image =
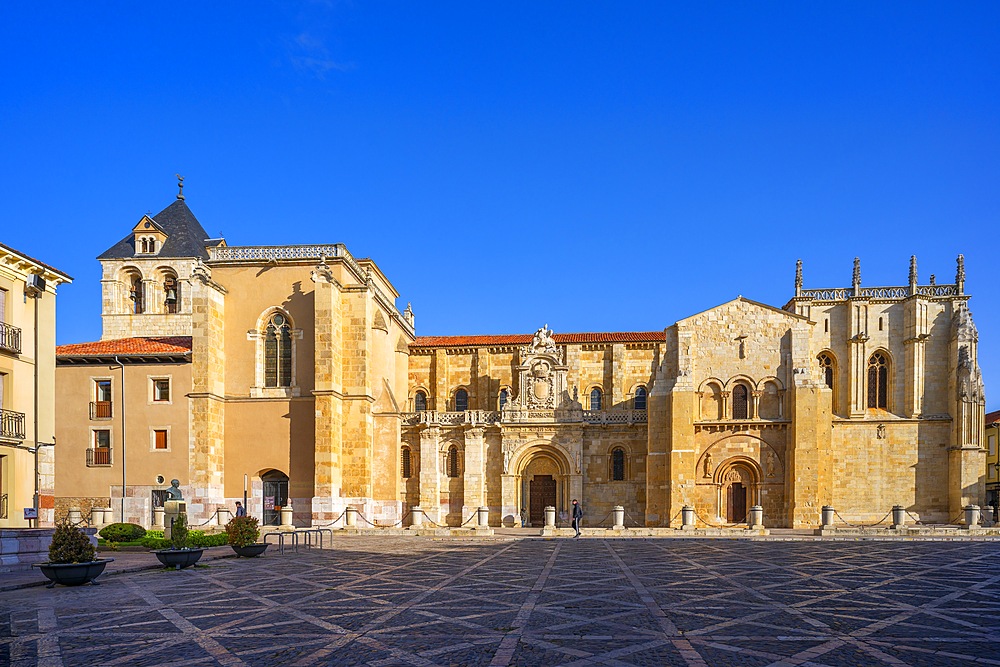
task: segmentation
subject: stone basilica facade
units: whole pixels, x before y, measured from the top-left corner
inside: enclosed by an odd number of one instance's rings
[[[709,525],[742,523],[751,505],[760,504],[769,527],[818,526],[821,506],[831,504],[848,520],[876,521],[897,503],[925,521],[949,521],[967,504],[984,501],[984,395],[977,360],[977,332],[968,309],[961,256],[953,284],[919,283],[913,257],[906,286],[864,287],[856,259],[851,287],[805,290],[799,264],[793,297],[780,309],[740,297],[650,332],[555,333],[545,325],[532,334],[417,337],[412,309],[396,310],[399,294],[373,261],[355,259],[341,244],[273,247],[233,246],[207,236],[181,196],[160,214],[143,217],[122,240],[101,256],[103,340],[57,348],[56,515],[73,505],[115,507],[115,516],[146,524],[171,477],[179,479],[195,523],[247,496],[250,512],[272,523],[281,507],[291,504],[297,525],[326,524],[352,505],[378,525],[406,524],[409,509],[418,505],[436,524],[461,526],[479,506],[489,507],[491,526],[525,519],[538,526],[547,504],[564,514],[579,497],[593,526],[620,504],[630,525],[677,526],[682,505],[695,505],[700,521]]]

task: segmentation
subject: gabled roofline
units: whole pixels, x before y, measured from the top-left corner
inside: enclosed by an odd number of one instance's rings
[[[676,321],[675,324],[679,324],[726,305],[736,302],[744,302],[791,318],[810,323],[815,323],[806,316],[791,312],[760,302],[739,295],[738,297],[703,310]]]

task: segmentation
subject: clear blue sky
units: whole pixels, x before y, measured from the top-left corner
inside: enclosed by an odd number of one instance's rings
[[[223,233],[231,245],[344,242],[357,257],[372,256],[415,309],[419,334],[528,333],[546,322],[557,332],[657,329],[739,295],[780,306],[791,296],[795,259],[804,260],[806,287],[847,286],[853,258],[860,255],[865,285],[905,285],[910,254],[918,255],[921,281],[953,282],[956,254],[965,253],[971,305],[981,333],[980,360],[989,386],[1000,387],[997,223],[1000,199],[1000,3],[674,3],[284,2],[66,3],[4,2],[0,7],[0,197],[0,240],[71,273],[77,281],[60,290],[58,341],[92,341],[100,336],[99,255],[147,212],[156,213],[174,200],[176,171],[186,176],[187,202],[211,234]],[[998,389],[989,393],[989,408],[1000,408]]]

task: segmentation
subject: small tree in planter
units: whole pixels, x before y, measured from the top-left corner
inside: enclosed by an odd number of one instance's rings
[[[185,514],[179,514],[173,522],[171,529],[171,536],[170,541],[172,545],[170,549],[157,550],[153,552],[161,563],[168,567],[173,567],[179,570],[194,565],[201,557],[203,553],[203,548],[188,548],[188,528]]]
[[[242,516],[233,518],[226,526],[226,531],[229,543],[238,556],[247,557],[253,557],[261,555],[266,549],[268,545],[264,543],[257,543],[260,534],[257,517]]]
[[[101,574],[112,559],[95,559],[95,548],[91,543],[89,538],[83,531],[67,522],[56,527],[49,550],[49,562],[36,564],[45,576],[51,580],[50,588],[54,587],[57,582],[66,585],[78,585],[90,582],[96,585],[95,578]]]

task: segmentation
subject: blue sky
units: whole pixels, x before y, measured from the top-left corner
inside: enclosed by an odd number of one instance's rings
[[[56,266],[76,277],[59,295],[59,343],[93,340],[100,336],[99,255],[144,215],[168,206],[176,193],[174,173],[183,173],[188,204],[211,234],[224,234],[231,245],[344,242],[355,256],[375,259],[416,312],[418,334],[527,333],[547,322],[556,332],[662,329],[678,319],[740,295],[780,306],[791,296],[795,259],[803,259],[806,287],[849,286],[853,258],[860,255],[865,285],[905,285],[910,254],[918,255],[921,281],[953,282],[956,254],[965,253],[971,306],[981,333],[980,360],[989,387],[1000,378],[996,224],[1000,207],[1000,3],[430,3],[374,2],[52,3],[6,2],[0,5],[0,46],[4,84],[0,89],[0,240]],[[1000,408],[995,390],[987,407]]]

